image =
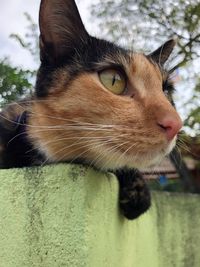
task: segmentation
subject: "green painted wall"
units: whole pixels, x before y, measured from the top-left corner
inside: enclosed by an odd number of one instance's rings
[[[59,165],[40,168],[36,168],[21,170],[0,170],[0,267],[113,267],[200,267],[200,197],[192,195],[160,193],[153,193],[153,205],[150,211],[137,220],[130,222],[120,215],[117,204],[118,194],[118,186],[116,178],[111,174],[99,173],[85,167],[70,165]]]

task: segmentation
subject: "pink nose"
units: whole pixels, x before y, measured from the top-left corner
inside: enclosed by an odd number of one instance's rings
[[[168,140],[171,141],[178,133],[182,127],[182,122],[180,118],[179,117],[175,118],[171,117],[167,117],[163,118],[161,122],[158,123],[159,126],[163,129],[164,129]]]

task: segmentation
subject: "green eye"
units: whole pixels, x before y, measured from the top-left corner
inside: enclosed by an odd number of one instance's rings
[[[115,94],[119,95],[123,93],[125,91],[126,87],[126,78],[120,71],[113,69],[108,69],[101,71],[99,74],[99,78],[102,84],[110,91]]]

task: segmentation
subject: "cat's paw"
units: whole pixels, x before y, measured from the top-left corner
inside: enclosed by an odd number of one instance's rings
[[[131,220],[136,218],[138,217],[149,209],[151,204],[151,197],[150,192],[141,174],[136,170],[121,170],[116,172],[116,174],[118,178],[120,187],[119,196],[119,205],[122,212],[126,218]]]

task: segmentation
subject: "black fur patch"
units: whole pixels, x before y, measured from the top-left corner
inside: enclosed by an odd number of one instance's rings
[[[13,130],[12,132],[9,128],[8,130],[3,123],[0,123],[1,140],[0,140],[2,145],[3,143],[4,147],[2,152],[1,150],[1,154],[0,157],[1,159],[0,164],[0,168],[10,168],[19,167],[17,168],[28,166],[41,164],[41,163],[43,159],[42,155],[37,151],[32,149],[34,148],[33,147],[28,139],[26,129],[27,115],[28,117],[27,112],[23,112],[21,116],[16,118],[15,119],[13,123]]]
[[[120,187],[119,196],[119,205],[122,212],[126,218],[131,220],[136,218],[138,217],[149,209],[151,205],[151,197],[150,192],[141,174],[138,170],[133,169],[131,170],[124,169],[116,172],[116,174],[118,178]]]

